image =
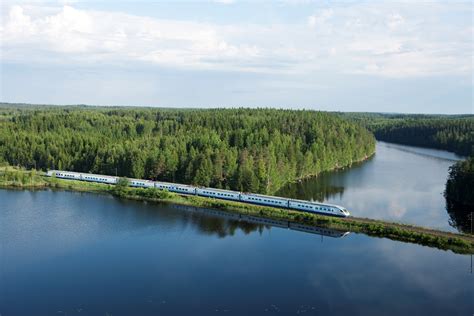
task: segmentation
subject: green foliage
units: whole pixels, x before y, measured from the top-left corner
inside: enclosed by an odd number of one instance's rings
[[[0,181],[2,185],[9,186],[17,187],[36,186],[40,186],[44,184],[44,181],[38,176],[36,171],[30,171],[15,169],[11,167],[6,166],[1,168],[0,169]]]
[[[440,149],[451,151],[461,155],[474,155],[474,115],[423,115],[401,114],[359,113],[341,113],[340,115],[362,124],[372,131],[378,140],[416,146]]]
[[[135,194],[142,197],[154,199],[164,200],[169,199],[175,196],[175,194],[170,192],[166,190],[161,190],[157,188],[142,188],[140,189],[135,189]]]
[[[320,112],[266,109],[231,109],[187,110],[143,108],[60,107],[0,107],[0,147],[0,160],[4,160],[10,164],[41,169],[60,169],[157,180],[192,184],[272,194],[289,181],[316,174],[326,170],[350,165],[371,155],[375,149],[375,140],[372,134],[362,127],[332,114]]]
[[[445,195],[448,201],[456,203],[467,206],[474,206],[474,156],[472,156],[467,159],[463,161],[458,162],[450,167],[448,179],[446,185]]]
[[[129,180],[125,177],[121,177],[116,184],[113,189],[114,194],[120,196],[125,196],[128,190],[129,184]]]

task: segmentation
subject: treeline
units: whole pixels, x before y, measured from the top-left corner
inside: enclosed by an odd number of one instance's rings
[[[474,115],[427,115],[395,114],[363,113],[341,113],[342,116],[357,122],[366,127],[374,133],[375,137],[379,140],[402,144],[446,150],[462,155],[468,156],[474,154]]]
[[[452,203],[457,204],[461,206],[469,206],[474,208],[474,161],[474,157],[470,157],[464,161],[460,161],[450,167],[448,179],[446,185],[445,196],[448,202],[448,203]],[[474,211],[472,208],[470,211]]]
[[[185,183],[254,192],[273,193],[289,181],[316,174],[326,170],[349,165],[372,154],[375,149],[375,138],[364,128],[330,113],[266,109],[234,109],[186,110],[142,108],[68,107],[25,107],[4,105],[0,110],[0,159],[10,164],[39,169],[61,169]]]

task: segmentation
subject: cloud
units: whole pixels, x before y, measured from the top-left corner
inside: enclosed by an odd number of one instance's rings
[[[255,47],[247,45],[233,45],[229,43],[220,35],[217,27],[209,24],[174,20],[161,20],[118,13],[80,10],[66,5],[53,14],[46,14],[35,19],[28,15],[21,6],[13,6],[10,10],[7,20],[1,30],[4,59],[28,59],[43,58],[46,52],[57,58],[57,60],[89,62],[101,62],[105,61],[120,62],[126,61],[147,62],[171,66],[186,67],[212,67],[212,63],[204,60],[224,60],[231,59],[239,61],[257,57],[259,51]]]
[[[304,19],[296,22],[247,24],[239,23],[228,24],[172,19],[161,19],[116,12],[79,9],[71,5],[45,7],[37,5],[13,5],[8,8],[8,14],[2,19],[0,31],[1,38],[2,62],[45,64],[49,63],[86,65],[103,64],[146,64],[177,68],[293,74],[298,73],[325,72],[402,78],[406,77],[467,74],[472,72],[472,29],[469,18],[451,23],[443,18],[456,6],[444,6],[427,4],[413,5],[400,3],[366,4],[348,4],[316,9]],[[234,1],[220,0],[227,4]]]
[[[223,4],[231,4],[235,3],[235,0],[213,0],[213,2]]]
[[[314,27],[323,26],[333,15],[333,10],[331,9],[323,9],[313,15],[308,16],[308,24],[310,27]]]

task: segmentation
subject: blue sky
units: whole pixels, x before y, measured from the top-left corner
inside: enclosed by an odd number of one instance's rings
[[[322,1],[298,0],[274,1],[94,1],[7,1],[1,3],[0,100],[6,102],[69,104],[134,105],[169,107],[223,107],[228,106],[302,108],[319,110],[427,113],[473,113],[473,9],[470,2],[398,1]]]

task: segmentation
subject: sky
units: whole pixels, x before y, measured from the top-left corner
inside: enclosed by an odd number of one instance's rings
[[[255,1],[224,0],[206,1],[111,1],[17,1],[3,0],[0,6],[0,101],[21,103],[115,105],[173,107],[267,107],[341,111],[395,112],[414,113],[474,113],[473,96],[473,55],[474,47],[473,6],[470,1],[313,1],[309,0]]]

